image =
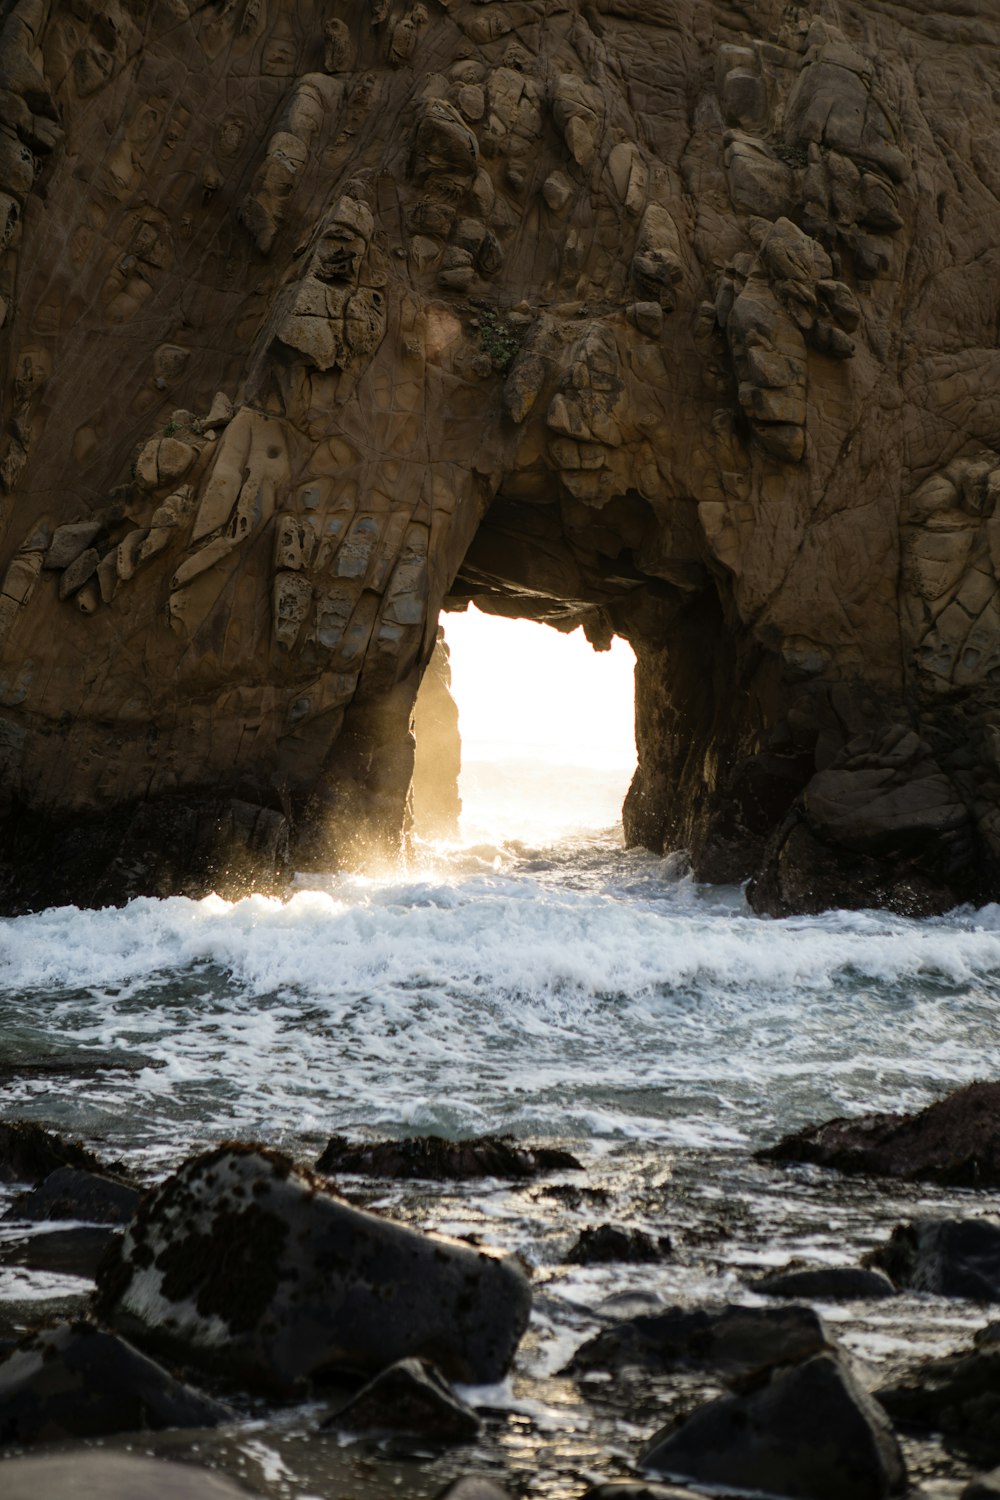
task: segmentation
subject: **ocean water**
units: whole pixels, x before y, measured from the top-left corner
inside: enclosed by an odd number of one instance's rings
[[[978,1196],[846,1181],[820,1170],[763,1167],[751,1153],[797,1125],[834,1114],[918,1107],[966,1080],[1000,1074],[1000,908],[966,909],[923,922],[867,911],[773,921],[752,915],[739,889],[698,886],[681,858],[625,850],[614,815],[622,778],[565,768],[555,782],[529,788],[508,768],[481,766],[467,774],[464,837],[450,845],[419,845],[402,866],[355,876],[302,873],[288,899],[137,900],[122,910],[57,909],[0,923],[0,1093],[3,1115],[39,1119],[89,1139],[152,1179],[193,1150],[232,1136],[263,1140],[310,1162],[333,1131],[365,1138],[431,1131],[457,1136],[494,1130],[569,1147],[586,1168],[554,1182],[427,1187],[353,1182],[353,1191],[415,1224],[468,1234],[518,1254],[535,1270],[536,1314],[510,1382],[482,1397],[492,1414],[480,1448],[405,1471],[410,1490],[430,1494],[448,1473],[473,1468],[513,1473],[520,1487],[562,1497],[581,1493],[581,1476],[630,1473],[633,1457],[678,1398],[674,1387],[587,1394],[557,1373],[574,1347],[607,1318],[606,1297],[633,1292],[650,1303],[755,1300],[743,1283],[750,1271],[790,1261],[851,1264],[915,1211],[982,1212]],[[318,1445],[309,1411],[297,1408],[200,1441],[200,1454],[278,1496],[333,1494],[353,1456],[328,1439]],[[914,1357],[950,1348],[987,1320],[980,1307],[907,1296],[891,1303],[826,1310],[877,1380]],[[671,1235],[675,1254],[661,1266],[573,1268],[563,1258],[580,1228],[607,1220]],[[0,1267],[0,1309],[56,1306],[87,1289],[75,1279]],[[146,1442],[160,1452],[190,1451],[188,1436]],[[364,1483],[390,1487],[391,1460]]]

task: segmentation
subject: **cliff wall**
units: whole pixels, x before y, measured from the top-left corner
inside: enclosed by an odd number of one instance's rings
[[[412,763],[409,717],[443,606],[475,598],[487,608],[628,637],[637,652],[639,770],[625,809],[628,837],[655,847],[686,845],[705,878],[753,878],[752,900],[770,912],[874,901],[918,912],[997,895],[1000,844],[1000,290],[1000,10],[994,0],[831,0],[811,6],[707,0],[371,0],[7,0],[0,8],[0,400],[0,900],[7,907],[269,880],[400,838]]]

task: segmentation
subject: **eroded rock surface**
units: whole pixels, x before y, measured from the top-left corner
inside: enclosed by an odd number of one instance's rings
[[[918,1291],[990,1302],[1000,1302],[1000,1218],[983,1216],[975,1218],[939,1219],[927,1218],[896,1226],[886,1244],[870,1254],[871,1263],[881,1268],[899,1285]]]
[[[746,1282],[750,1289],[761,1295],[834,1302],[858,1300],[879,1300],[895,1296],[897,1292],[893,1282],[881,1271],[860,1267],[814,1267],[801,1269],[792,1269],[765,1275]]]
[[[164,1348],[250,1386],[282,1392],[316,1376],[373,1375],[401,1358],[427,1357],[451,1378],[474,1383],[493,1383],[504,1376],[527,1324],[532,1293],[524,1276],[512,1263],[460,1242],[418,1232],[351,1207],[331,1194],[324,1180],[295,1168],[290,1159],[260,1147],[227,1144],[191,1160],[145,1198],[122,1243],[119,1257],[102,1268],[98,1289],[100,1314],[123,1333],[148,1347]]]
[[[375,1377],[346,1405],[324,1420],[322,1427],[358,1435],[403,1434],[417,1437],[429,1442],[446,1444],[470,1441],[478,1434],[480,1423],[475,1411],[457,1396],[440,1373],[427,1361],[408,1359],[396,1363]]]
[[[114,1433],[175,1427],[211,1427],[235,1419],[232,1410],[180,1381],[118,1337],[86,1323],[60,1325],[27,1337],[0,1364],[0,1444],[23,1444],[105,1436]]]
[[[74,1220],[92,1224],[126,1224],[133,1216],[140,1198],[138,1190],[117,1179],[65,1165],[51,1173],[34,1189],[18,1196],[2,1218],[30,1221]]]
[[[996,895],[1000,868],[1000,441],[997,424],[1000,197],[995,150],[1000,17],[960,0],[847,0],[835,10],[763,0],[751,10],[718,0],[460,0],[431,4],[262,0],[195,6],[189,0],[11,0],[0,23],[0,307],[5,345],[0,444],[0,905],[280,884],[286,873],[399,845],[412,766],[411,711],[444,607],[464,604],[586,629],[597,647],[619,632],[637,651],[639,769],[624,811],[631,842],[689,848],[701,878],[754,878],[750,899],[766,912],[874,902],[917,913]]]
[[[6,1461],[3,1466],[5,1500],[36,1500],[42,1495],[54,1497],[71,1494],[78,1500],[133,1500],[137,1494],[147,1500],[245,1500],[259,1491],[251,1491],[216,1472],[187,1463],[177,1463],[117,1453],[102,1453],[82,1449],[54,1456],[18,1458]]]
[[[979,1464],[992,1465],[1000,1462],[1000,1342],[991,1341],[971,1350],[963,1350],[940,1359],[925,1362],[894,1383],[877,1391],[878,1400],[898,1424],[918,1431],[941,1433],[947,1446]]]
[[[566,1255],[566,1263],[584,1265],[615,1263],[656,1263],[668,1258],[672,1251],[672,1243],[668,1235],[654,1236],[643,1230],[635,1228],[624,1228],[610,1224],[583,1229]]]
[[[757,1155],[759,1159],[780,1162],[809,1162],[851,1173],[867,1173],[910,1180],[928,1181],[954,1187],[993,1188],[1000,1186],[1000,1082],[976,1082],[912,1114],[875,1113],[854,1118],[839,1118],[797,1131]]]
[[[65,1167],[96,1174],[107,1173],[109,1167],[79,1141],[71,1141],[31,1121],[12,1120],[0,1122],[0,1182],[27,1183],[37,1184],[59,1169]],[[110,1170],[123,1173],[125,1169],[121,1162],[110,1163]]]
[[[832,1348],[834,1343],[820,1317],[809,1307],[754,1308],[731,1305],[713,1309],[672,1307],[660,1313],[641,1314],[597,1334],[575,1352],[567,1368],[573,1374],[595,1369],[616,1371],[632,1367],[659,1370],[699,1370],[711,1372],[730,1384],[761,1380],[771,1369],[800,1363]]]
[[[766,1385],[743,1396],[726,1396],[696,1409],[687,1420],[656,1435],[639,1460],[644,1469],[702,1483],[806,1500],[847,1500],[854,1496],[877,1500],[906,1491],[907,1477],[902,1454],[886,1415],[841,1362],[825,1353],[789,1370],[778,1371]]]
[[[462,805],[459,789],[461,766],[461,742],[458,707],[452,693],[450,655],[443,629],[439,629],[437,642],[421,682],[414,709],[413,730],[416,742],[412,784],[412,814],[414,831],[422,838],[457,838]]]
[[[315,1167],[324,1174],[355,1173],[387,1178],[457,1181],[488,1177],[528,1179],[554,1171],[570,1170],[583,1171],[580,1162],[568,1152],[556,1148],[519,1145],[512,1137],[486,1136],[454,1141],[434,1135],[403,1138],[367,1144],[351,1141],[342,1135],[331,1136]]]

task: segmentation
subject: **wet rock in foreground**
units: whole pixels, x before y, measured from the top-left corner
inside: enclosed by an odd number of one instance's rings
[[[933,1293],[941,1296],[1000,1302],[1000,1218],[981,1217],[964,1219],[924,1219],[896,1226],[888,1242],[868,1256],[870,1263],[886,1272],[896,1284],[912,1290]]]
[[[26,1337],[0,1364],[0,1444],[27,1444],[173,1427],[211,1427],[235,1419],[232,1410],[183,1383],[118,1337],[86,1323],[66,1324]]]
[[[295,1167],[290,1159],[262,1147],[228,1144],[190,1160],[146,1198],[125,1234],[117,1261],[101,1269],[98,1304],[101,1315],[138,1343],[168,1348],[240,1382],[267,1390],[288,1391],[304,1380],[347,1372],[367,1376],[412,1355],[431,1359],[450,1379],[492,1384],[505,1374],[528,1321],[532,1293],[522,1271],[498,1256],[443,1237],[424,1234],[352,1207],[333,1195],[324,1181]]]
[[[107,1226],[77,1226],[28,1235],[22,1240],[0,1246],[0,1265],[19,1265],[31,1270],[79,1277],[86,1280],[94,1280],[108,1250],[119,1236],[117,1231]]]
[[[812,1163],[850,1173],[872,1174],[957,1187],[1000,1188],[1000,1082],[977,1082],[963,1088],[917,1113],[874,1113],[851,1119],[839,1118],[792,1133],[772,1147],[757,1153],[757,1160]]]
[[[597,1484],[585,1493],[582,1500],[698,1500],[697,1493],[690,1489],[650,1481],[632,1480],[613,1480]]]
[[[197,1466],[122,1454],[83,1450],[52,1456],[34,1456],[3,1461],[1,1470],[4,1500],[100,1500],[184,1500],[244,1500],[254,1492],[217,1473]]]
[[[822,1301],[878,1300],[898,1296],[897,1287],[882,1271],[861,1267],[818,1267],[814,1268],[794,1269],[771,1273],[745,1282],[748,1289],[764,1296],[811,1299]]]
[[[941,1433],[947,1447],[969,1458],[973,1463],[987,1465],[1000,1464],[1000,1343],[991,1343],[924,1363],[894,1384],[876,1391],[877,1398],[898,1425],[923,1432]]]
[[[586,1265],[616,1263],[658,1263],[671,1255],[673,1246],[668,1235],[654,1236],[640,1229],[625,1229],[609,1224],[583,1229],[564,1259],[567,1264]]]
[[[553,1171],[583,1170],[581,1163],[568,1152],[552,1148],[520,1146],[510,1136],[488,1136],[456,1141],[432,1135],[368,1144],[352,1142],[343,1136],[334,1135],[315,1164],[317,1171],[327,1174],[359,1174],[398,1179],[418,1179],[438,1181],[458,1181],[488,1177],[528,1179]]]
[[[394,1433],[414,1436],[435,1444],[458,1443],[474,1439],[480,1429],[480,1421],[473,1409],[460,1399],[435,1367],[424,1360],[406,1359],[381,1372],[349,1402],[322,1423],[323,1428],[358,1434]]]
[[[668,1308],[662,1313],[637,1316],[599,1333],[576,1351],[566,1369],[571,1374],[593,1369],[612,1370],[634,1367],[660,1370],[683,1369],[711,1371],[730,1381],[756,1378],[775,1366],[800,1363],[832,1347],[833,1342],[818,1314],[810,1307],[752,1308],[732,1305],[714,1309]]]
[[[906,1489],[906,1472],[899,1446],[885,1415],[838,1359],[825,1353],[795,1367],[775,1373],[768,1384],[743,1396],[726,1396],[698,1408],[691,1416],[656,1435],[639,1460],[642,1468],[674,1478],[690,1479],[702,1484],[804,1500],[883,1500]]]
[[[103,1175],[111,1171],[123,1175],[125,1170],[122,1163],[105,1164],[79,1141],[71,1141],[33,1122],[16,1120],[0,1122],[0,1183],[39,1183],[60,1167],[67,1166]]]
[[[76,1220],[92,1224],[127,1224],[137,1209],[140,1195],[136,1189],[114,1178],[70,1166],[63,1166],[51,1173],[35,1188],[18,1196],[3,1218],[38,1222],[46,1220]]]
[[[508,1492],[492,1480],[482,1475],[466,1475],[453,1480],[438,1493],[434,1500],[511,1500]]]
[[[990,1473],[979,1476],[971,1481],[963,1491],[960,1500],[1000,1500],[1000,1468]]]

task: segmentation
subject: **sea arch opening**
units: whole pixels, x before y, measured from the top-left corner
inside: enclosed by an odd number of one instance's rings
[[[491,628],[527,630],[557,651],[573,638],[593,668],[609,649],[634,652],[634,690],[616,715],[601,688],[578,688],[575,695],[594,719],[634,729],[636,755],[632,779],[623,765],[611,816],[579,819],[577,827],[610,825],[622,818],[626,844],[659,853],[686,850],[700,879],[729,884],[753,875],[773,831],[807,776],[811,749],[781,723],[789,686],[780,657],[760,644],[738,615],[730,579],[705,556],[693,497],[679,496],[662,516],[634,490],[612,495],[599,505],[577,502],[542,473],[512,476],[484,512],[440,604],[443,626],[471,609],[496,618]],[[472,651],[470,672],[499,704],[498,684],[479,649]],[[530,814],[523,779],[503,837],[518,837],[511,823]],[[563,668],[554,663],[540,685],[545,698],[567,677]],[[527,827],[521,835],[535,846],[544,841]],[[553,811],[554,797],[542,797],[543,809]],[[589,738],[585,730],[576,732],[577,744]],[[514,693],[523,694],[514,668]]]
[[[616,637],[597,652],[581,630],[556,629],[536,621],[487,613],[470,604],[465,610],[443,613],[441,623],[461,745],[460,834],[465,843],[510,838],[540,842],[574,830],[607,828],[617,824],[636,765],[634,722],[634,653],[626,640]],[[451,770],[447,743],[439,737],[440,713],[421,716],[418,702],[414,818],[417,833],[446,831],[434,822],[427,779],[436,769]],[[425,770],[421,765],[421,739],[431,737]],[[441,691],[431,672],[431,691]]]

